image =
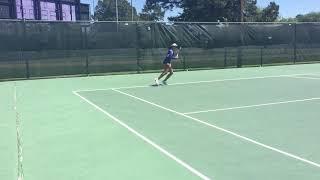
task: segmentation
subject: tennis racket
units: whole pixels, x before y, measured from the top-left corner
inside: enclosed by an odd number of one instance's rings
[[[174,54],[175,54],[174,59],[179,59],[179,54],[182,49],[182,47],[181,47],[175,51]]]

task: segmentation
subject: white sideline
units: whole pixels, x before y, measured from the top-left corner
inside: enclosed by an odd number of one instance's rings
[[[162,153],[170,158],[188,170],[195,175],[199,177],[204,180],[210,180],[210,178],[204,175],[200,172],[185,162],[181,160],[163,148],[157,144],[140,133],[132,128],[128,125],[112,115],[108,112],[98,106],[89,100],[82,96],[78,93],[76,92],[72,92],[86,102],[91,105],[98,110],[103,113],[129,131],[144,141],[148,144],[152,146],[158,150]]]
[[[242,78],[235,78],[223,79],[213,80],[199,81],[195,81],[179,83],[175,83],[169,84],[170,86],[183,85],[193,84],[208,83],[222,82],[229,81],[233,81],[248,80],[263,79],[270,78],[289,77],[293,77],[307,75],[318,75],[314,73],[304,73],[302,74],[293,74],[283,75],[265,76],[252,77]],[[115,89],[117,90],[126,89],[130,89],[143,88],[150,87],[150,85],[143,85],[139,86],[130,86],[113,88],[97,89],[90,89],[76,90],[72,92],[87,92],[102,91]]]
[[[152,102],[146,100],[127,93],[121,91],[117,89],[113,89],[113,91],[117,92],[124,95],[128,96],[135,99],[146,103],[151,105],[168,111],[182,116],[202,124],[216,129],[231,135],[235,136],[239,138],[257,145],[265,148],[279,153],[292,158],[320,168],[320,164],[314,162],[303,158],[298,156],[281,150],[270,146],[259,142],[247,137],[241,135],[223,128],[217,126],[201,120],[184,114],[173,110],[162,106]]]
[[[15,114],[16,130],[17,149],[17,158],[18,162],[17,163],[17,171],[18,169],[17,176],[17,180],[23,180],[24,178],[23,165],[22,167],[23,159],[23,148],[21,142],[21,132],[19,119],[19,115],[17,107],[17,84],[18,83],[14,82],[14,93],[13,98],[14,102],[14,106],[13,106]]]
[[[301,102],[311,101],[320,100],[320,97],[318,97],[314,98],[300,99],[296,100],[284,101],[268,103],[252,105],[241,106],[226,108],[213,109],[209,110],[196,111],[183,113],[183,114],[187,115],[203,113],[211,112],[224,111],[239,109],[242,109],[256,107],[269,106],[273,105],[286,104],[292,103]]]
[[[307,77],[295,76],[293,76],[289,78],[293,78],[304,79],[316,80],[320,80],[320,78],[311,77]]]

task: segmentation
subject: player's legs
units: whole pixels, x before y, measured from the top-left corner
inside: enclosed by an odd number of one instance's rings
[[[173,69],[171,65],[168,69],[169,74],[168,74],[164,80],[165,83],[173,74]]]
[[[164,66],[164,70],[163,71],[158,78],[159,81],[162,77],[163,77],[169,72],[171,68],[171,64],[165,64]]]

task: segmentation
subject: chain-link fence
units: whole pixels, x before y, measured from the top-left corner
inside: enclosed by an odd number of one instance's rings
[[[183,47],[179,60],[175,62],[174,67],[178,69],[207,68],[220,68],[267,65],[272,64],[282,64],[320,61],[320,23],[185,23],[127,22],[54,22],[34,21],[0,20],[0,79],[23,78],[72,75],[85,75],[101,73],[122,72],[139,72],[162,69],[161,64],[169,45],[174,42]]]

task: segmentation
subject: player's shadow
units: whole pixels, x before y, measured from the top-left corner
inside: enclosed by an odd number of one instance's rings
[[[153,87],[158,87],[168,85],[166,84],[153,84],[149,86]]]
[[[163,86],[161,84],[157,85],[159,84],[152,84],[151,87],[156,87]]]

